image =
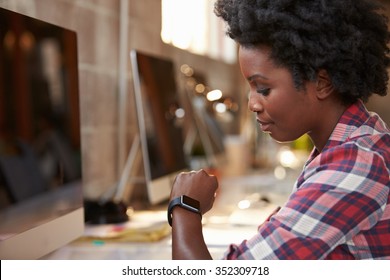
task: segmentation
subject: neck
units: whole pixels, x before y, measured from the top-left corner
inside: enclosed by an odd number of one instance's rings
[[[321,106],[323,110],[322,109],[318,115],[318,125],[312,131],[308,132],[308,134],[312,141],[315,147],[319,153],[322,151],[329,139],[340,118],[346,110],[348,106],[344,105],[339,102],[331,102],[333,103],[324,104],[324,106]]]

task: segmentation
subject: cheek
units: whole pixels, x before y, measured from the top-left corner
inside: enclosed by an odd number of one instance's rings
[[[289,120],[290,118],[290,114],[294,109],[294,103],[290,101],[286,98],[283,96],[279,96],[273,95],[273,96],[267,99],[267,102],[265,106],[267,112],[275,121],[280,120],[280,121],[285,120]]]
[[[305,133],[307,132],[307,120],[315,116],[311,116],[305,113],[305,108],[298,102],[283,102],[279,100],[279,104],[274,104],[279,106],[274,110],[269,109],[268,114],[271,116],[275,123],[276,129],[278,132],[281,141],[291,141],[295,140]]]

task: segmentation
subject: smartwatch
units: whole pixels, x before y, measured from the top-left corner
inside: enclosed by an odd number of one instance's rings
[[[198,213],[201,217],[200,205],[199,201],[196,200],[185,195],[182,195],[182,196],[174,198],[169,204],[168,209],[168,222],[171,227],[172,225],[172,212],[174,207],[178,206],[185,209],[195,213]]]

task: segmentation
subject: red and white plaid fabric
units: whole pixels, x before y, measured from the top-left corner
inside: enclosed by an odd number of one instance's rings
[[[226,259],[390,259],[390,198],[389,193],[390,185],[389,181],[390,167],[390,132],[378,115],[368,112],[363,103],[359,101],[348,108],[340,119],[325,147],[321,153],[313,150],[300,176],[288,201],[277,214],[262,226],[253,238],[244,241],[239,245],[231,245],[225,256]]]

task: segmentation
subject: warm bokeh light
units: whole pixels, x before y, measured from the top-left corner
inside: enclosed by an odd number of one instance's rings
[[[207,21],[205,10],[206,10],[206,1],[196,0],[162,0],[162,29],[161,34],[162,40],[166,43],[170,43],[182,49],[188,49],[200,54],[205,54],[206,47],[207,43],[205,42],[206,38],[203,33],[206,29]]]
[[[236,63],[237,44],[225,34],[225,26],[221,20],[213,13],[213,1],[205,0],[162,0],[162,22],[161,37],[164,42],[197,54],[209,56],[214,59],[220,59],[228,63]]]
[[[204,93],[206,88],[204,84],[198,84],[195,86],[195,90],[196,92],[202,94],[200,93]]]
[[[223,95],[221,90],[215,89],[217,90],[213,90],[207,93],[207,97],[206,95],[208,101],[214,101],[219,100],[222,96]]]
[[[284,167],[294,168],[298,166],[299,165],[299,161],[294,152],[287,147],[282,147],[280,151],[278,156],[280,164]]]

